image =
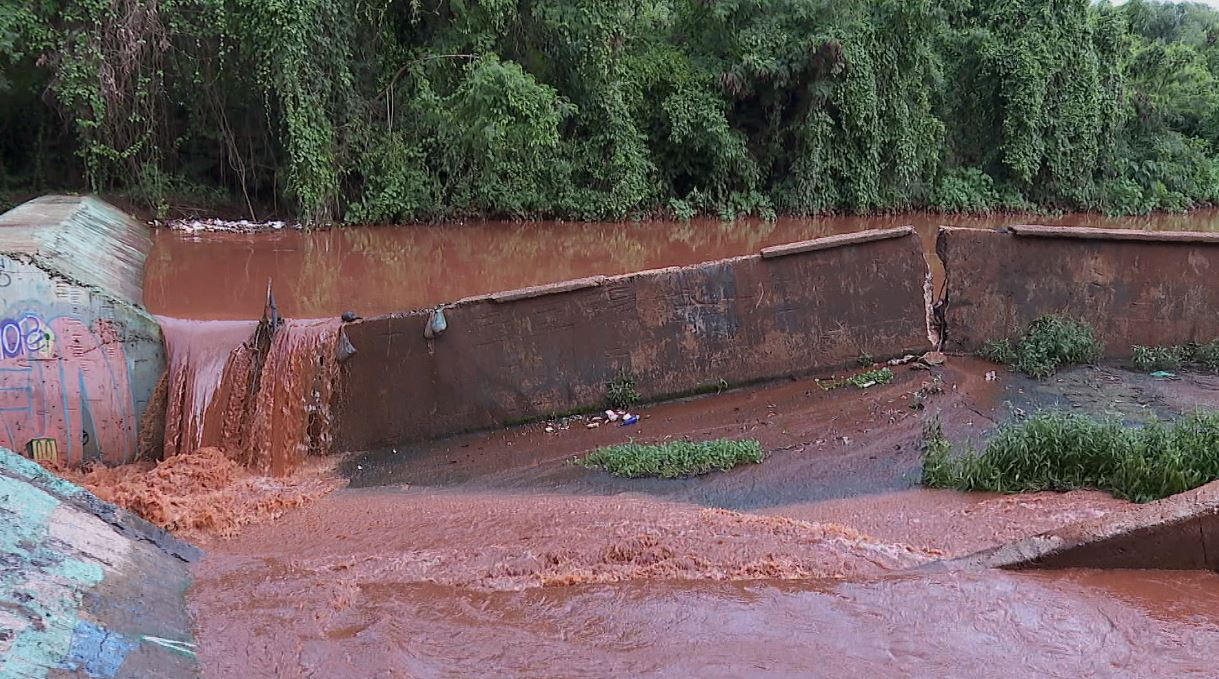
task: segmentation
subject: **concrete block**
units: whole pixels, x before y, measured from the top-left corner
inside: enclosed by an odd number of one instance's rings
[[[152,243],[145,226],[100,201],[86,197],[44,197],[22,205],[0,216],[0,445],[23,452],[31,440],[52,438],[60,463],[76,464],[94,459],[116,464],[132,460],[140,450],[140,423],[165,368],[165,354],[159,324],[139,306],[144,263]],[[145,447],[160,449],[158,444],[146,441]]]
[[[947,351],[974,352],[988,340],[1017,337],[1033,320],[1048,313],[1069,316],[1093,325],[1109,356],[1128,357],[1132,345],[1174,345],[1192,341],[1205,342],[1219,338],[1219,287],[1213,284],[1219,269],[1219,235],[1206,233],[1138,232],[1068,227],[1016,226],[1007,231],[942,227],[936,245],[946,270],[947,286],[943,337]]]
[[[105,679],[135,677],[189,677],[197,675],[192,628],[184,597],[189,581],[187,560],[199,557],[198,551],[131,515],[50,474],[31,461],[0,448],[0,677],[90,676]]]

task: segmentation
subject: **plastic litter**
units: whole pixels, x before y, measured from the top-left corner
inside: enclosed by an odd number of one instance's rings
[[[1175,378],[1176,374],[1172,372],[1166,371],[1157,371],[1150,373],[1151,377],[1163,379],[1170,378]]]
[[[424,332],[424,337],[429,340],[433,339],[444,333],[447,328],[447,323],[442,306],[433,311],[429,316]]]
[[[986,373],[985,378],[987,382],[993,382],[998,380],[997,371],[990,371]]]
[[[338,340],[337,355],[337,361],[341,364],[345,362],[358,352],[352,344],[344,331],[340,331]]]
[[[623,426],[630,426],[636,424],[640,419],[638,415],[632,414],[627,414],[623,419]]]
[[[605,413],[606,419],[611,422],[618,421],[619,417],[618,413],[612,410],[606,410]]]

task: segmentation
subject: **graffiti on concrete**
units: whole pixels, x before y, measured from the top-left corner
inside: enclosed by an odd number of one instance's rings
[[[37,356],[50,347],[51,334],[46,328],[41,318],[35,314],[26,314],[17,319],[9,318],[0,319],[0,356],[6,359],[24,355]]]
[[[114,326],[103,318],[90,323],[73,315],[46,315],[25,308],[5,315],[0,321],[0,445],[22,451],[30,440],[44,438],[55,439],[61,462],[74,463],[109,457],[127,457],[136,446],[136,418],[124,347]]]

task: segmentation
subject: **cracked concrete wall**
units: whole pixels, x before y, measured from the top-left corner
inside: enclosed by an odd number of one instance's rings
[[[1219,233],[1149,232],[1063,227],[1015,226],[1006,231],[941,227],[936,248],[948,274],[942,330],[946,351],[974,352],[988,340],[1017,337],[1034,319],[1047,314],[1067,315],[1094,326],[1109,356],[1128,357],[1132,345],[1175,345],[1193,341],[1204,342],[1219,338],[1219,287],[1213,283],[1219,272]]]
[[[139,307],[144,263],[151,245],[147,227],[94,198],[51,196],[31,201],[0,216],[0,445],[20,452],[33,439],[53,439],[58,460],[69,465],[94,460],[120,464],[134,459],[141,449],[159,449],[148,429],[142,443],[140,426],[167,363],[158,322]]]
[[[346,326],[345,332],[356,352],[343,366],[337,398],[337,444],[340,450],[358,450],[498,426],[557,413],[605,407],[606,383],[623,371],[635,377],[641,398],[652,400],[845,366],[865,352],[879,358],[928,349],[924,285],[928,271],[917,236],[907,228],[845,235],[769,248],[758,255],[612,277],[597,277],[465,300],[443,309],[449,328],[433,340],[424,339],[428,311],[373,318]]]

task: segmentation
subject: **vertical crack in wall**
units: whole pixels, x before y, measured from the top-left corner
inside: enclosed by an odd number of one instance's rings
[[[930,291],[930,280],[927,294],[929,314],[928,325],[929,338],[938,350],[943,350],[947,343],[948,335],[946,316],[948,306],[950,299],[950,287],[949,283],[951,275],[947,253],[948,247],[945,228],[939,227],[936,238],[935,256],[939,259],[944,271],[944,279],[938,299],[932,299],[934,293]]]

